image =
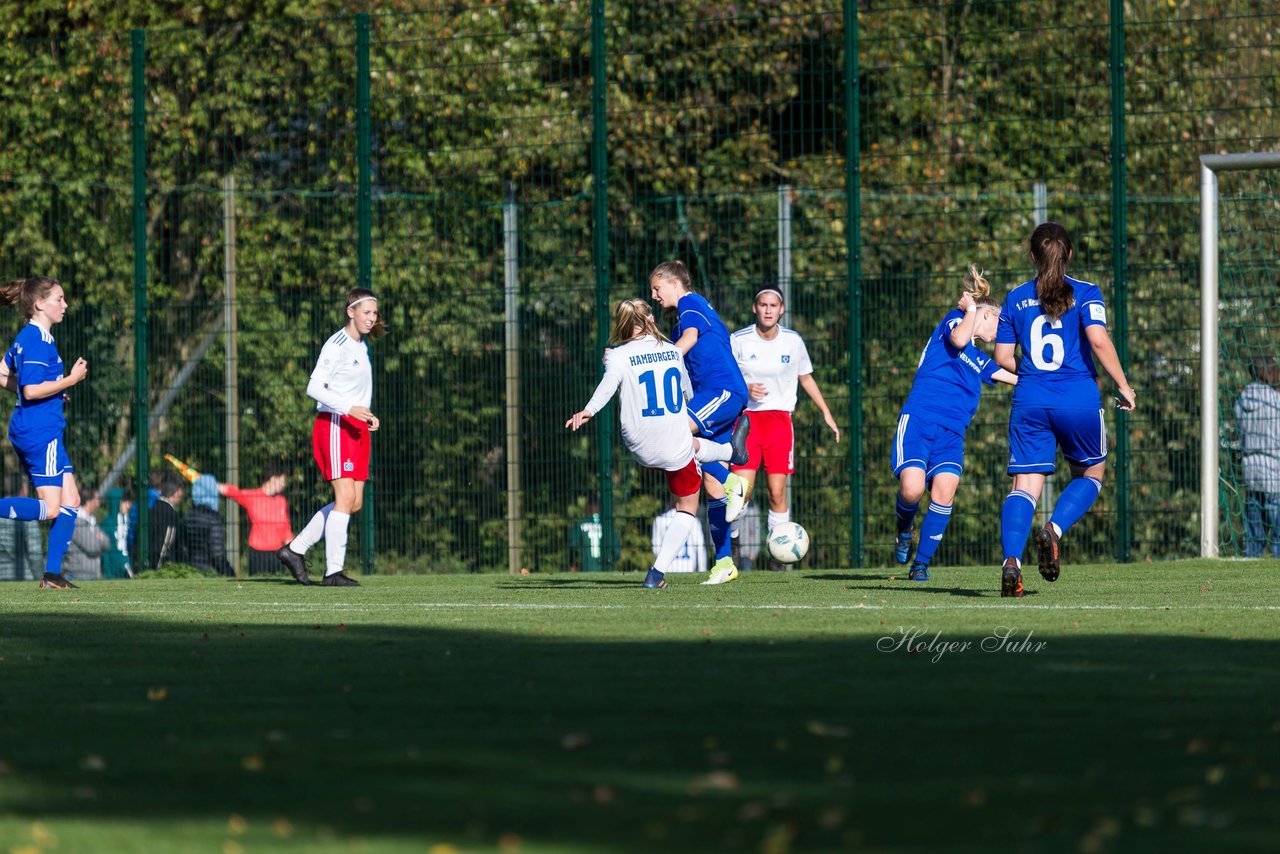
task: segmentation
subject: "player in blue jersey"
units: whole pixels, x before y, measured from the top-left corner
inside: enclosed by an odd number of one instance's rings
[[[52,589],[72,589],[76,586],[62,574],[62,562],[74,533],[80,498],[73,468],[62,439],[66,424],[63,409],[64,392],[87,377],[88,363],[81,357],[66,374],[51,331],[66,315],[67,305],[62,285],[53,278],[40,276],[9,281],[0,286],[0,305],[18,305],[27,321],[4,356],[0,382],[17,395],[17,404],[9,422],[9,438],[39,497],[0,497],[0,517],[21,520],[53,520],[48,539],[45,572],[39,586]]]
[[[743,444],[750,426],[749,418],[742,415],[748,401],[748,389],[733,354],[727,328],[706,299],[692,290],[691,276],[681,261],[669,261],[658,265],[650,275],[652,299],[664,308],[677,312],[671,340],[683,355],[693,391],[688,410],[690,430],[715,443]],[[729,522],[735,520],[745,506],[747,483],[721,463],[714,462],[703,465],[703,482],[708,498],[708,521],[716,558],[710,577],[704,584],[723,584],[737,579],[739,573],[732,560]]]
[[[971,265],[957,307],[944,316],[923,349],[909,395],[900,414],[891,457],[893,471],[900,484],[897,496],[895,559],[905,565],[911,557],[912,528],[924,490],[930,490],[930,503],[920,530],[920,542],[907,577],[914,582],[930,581],[929,566],[949,522],[963,466],[963,437],[978,407],[982,383],[1018,383],[1016,373],[1003,369],[973,344],[974,339],[994,340],[1001,309],[989,295],[989,285],[976,268]]]
[[[1065,272],[1073,256],[1072,238],[1058,223],[1045,222],[1032,231],[1028,248],[1038,276],[1014,288],[1006,297],[997,333],[995,358],[1003,368],[1017,371],[1020,380],[1013,398],[1009,427],[1010,454],[1008,472],[1013,478],[1012,489],[1002,507],[1002,596],[1022,597],[1021,557],[1047,473],[1054,473],[1058,446],[1071,468],[1073,480],[1062,490],[1049,523],[1036,535],[1040,575],[1052,583],[1059,576],[1059,541],[1062,535],[1089,510],[1099,494],[1107,453],[1106,431],[1094,362],[1095,356],[1118,387],[1117,405],[1124,411],[1133,410],[1136,401],[1106,327],[1106,307],[1098,286],[1068,277]],[[1015,357],[1015,347],[1021,350],[1020,360]]]

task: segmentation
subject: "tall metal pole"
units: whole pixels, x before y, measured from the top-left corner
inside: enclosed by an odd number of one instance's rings
[[[507,488],[508,540],[508,568],[510,573],[517,575],[522,567],[522,497],[520,423],[521,417],[521,375],[519,354],[520,340],[518,297],[519,270],[518,247],[518,214],[515,182],[508,182],[503,209],[505,321],[506,375]]]
[[[844,52],[845,120],[846,127],[845,158],[846,219],[845,223],[850,404],[849,411],[851,506],[851,559],[854,567],[864,564],[864,482],[862,438],[862,307],[860,217],[860,109],[858,67],[858,5],[856,0],[843,0],[843,13],[845,36]]]
[[[1218,176],[1202,159],[1201,172],[1201,470],[1201,557],[1218,558],[1219,501],[1218,488],[1219,472],[1218,365]]]
[[[795,313],[792,300],[792,209],[791,198],[792,186],[783,184],[778,187],[778,245],[777,270],[778,288],[781,293],[787,319],[787,325],[793,327],[795,323]],[[794,508],[792,478],[788,477],[786,485],[785,496],[788,508]]]
[[[1124,74],[1125,70],[1124,0],[1110,0],[1111,59],[1111,102],[1112,124],[1111,147],[1112,186],[1113,302],[1115,345],[1120,363],[1127,375],[1129,358],[1128,333],[1127,228],[1125,100]],[[1125,563],[1131,559],[1129,424],[1128,414],[1121,410],[1116,410],[1116,462],[1115,467],[1117,508],[1115,557]]]
[[[241,481],[239,462],[238,347],[237,340],[238,324],[236,298],[237,273],[236,242],[235,179],[229,173],[224,179],[224,334],[226,356],[224,368],[226,482],[239,485]],[[231,565],[238,575],[240,554],[239,519],[238,508],[232,500],[226,498],[228,558]]]
[[[371,109],[370,84],[370,19],[368,13],[356,14],[356,107],[357,129],[357,281],[359,287],[372,289],[371,230]],[[362,552],[365,574],[372,573],[375,542],[375,516],[373,480],[373,454],[371,449],[370,458],[369,482],[365,486],[362,526]]]
[[[605,5],[604,0],[592,0],[591,11],[592,133],[593,228],[592,237],[597,336],[595,365],[599,364],[607,343],[609,326],[609,242],[606,145],[607,137]],[[604,537],[601,551],[602,568],[611,570],[617,557],[609,544],[614,541],[610,534],[614,527],[611,471],[613,423],[612,408],[606,408],[595,418],[599,452],[597,464],[597,478],[599,486],[599,503]]]
[[[149,464],[148,369],[147,223],[146,88],[145,78],[146,58],[146,30],[134,29],[131,33],[132,73],[132,114],[131,118],[133,195],[132,222],[134,242],[134,334],[135,342],[134,423],[136,454],[135,506],[137,510],[137,532],[132,559],[135,570],[150,566],[149,548],[148,491],[150,475]]]

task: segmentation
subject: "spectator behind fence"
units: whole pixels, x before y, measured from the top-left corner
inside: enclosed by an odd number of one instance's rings
[[[585,517],[572,524],[569,533],[569,562],[568,571],[573,572],[594,572],[603,570],[606,545],[606,534],[599,510],[598,502],[593,498],[588,500]],[[609,558],[611,562],[616,560],[620,553],[620,543],[615,530],[608,531],[608,542]]]
[[[0,517],[0,578],[11,580],[35,580],[41,577],[43,570],[43,539],[39,521],[13,519]],[[5,476],[5,494],[26,497],[30,494],[28,480],[20,472],[11,472]]]
[[[129,519],[133,503],[131,496],[119,487],[114,487],[106,493],[107,510],[101,525],[102,532],[107,536],[109,543],[102,556],[103,576],[108,579],[131,578],[133,573],[129,557],[129,538],[130,524]]]
[[[100,529],[96,515],[102,503],[96,489],[84,488],[81,493],[81,504],[78,511],[76,525],[65,561],[65,570],[74,580],[99,579],[104,577],[102,556],[111,544],[106,534]]]
[[[293,539],[287,500],[283,493],[287,483],[287,475],[282,468],[273,467],[267,469],[261,485],[258,489],[242,489],[232,484],[221,484],[218,488],[221,494],[242,506],[246,512],[250,523],[248,539],[249,551],[248,571],[250,576],[274,574],[279,572],[280,566],[278,551]]]
[[[152,569],[159,569],[166,563],[176,561],[178,557],[178,540],[181,518],[177,508],[184,496],[185,482],[177,473],[166,473],[160,477],[158,490],[159,496],[149,511],[149,556]]]
[[[1250,364],[1253,379],[1235,401],[1234,410],[1241,439],[1243,484],[1245,492],[1245,558],[1261,558],[1269,538],[1273,557],[1280,557],[1280,392],[1276,389],[1280,381],[1280,367],[1274,357],[1259,357]]]
[[[184,516],[180,530],[178,555],[180,560],[198,568],[212,570],[223,576],[234,576],[235,572],[227,557],[225,524],[219,511],[219,486],[213,475],[203,474],[198,476],[192,486],[192,507]]]

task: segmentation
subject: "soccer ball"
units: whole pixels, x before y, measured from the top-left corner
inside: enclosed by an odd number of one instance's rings
[[[809,535],[803,527],[793,521],[778,525],[769,532],[768,543],[769,552],[774,559],[786,565],[800,561],[806,554],[809,547]]]

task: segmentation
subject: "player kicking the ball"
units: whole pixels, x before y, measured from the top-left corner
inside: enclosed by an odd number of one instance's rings
[[[698,495],[702,482],[701,462],[745,462],[745,431],[735,434],[731,443],[717,443],[690,435],[684,407],[692,392],[681,352],[658,331],[651,309],[642,299],[627,299],[616,307],[610,338],[611,348],[605,356],[605,374],[587,405],[564,424],[576,432],[620,391],[620,423],[624,442],[639,464],[665,472],[677,513],[666,531],[653,564],[642,585],[647,588],[666,588],[665,573],[697,523]]]
[[[372,378],[366,336],[379,337],[383,331],[376,298],[369,289],[357,288],[350,290],[346,302],[347,325],[325,342],[307,388],[307,394],[318,402],[312,437],[314,455],[323,477],[334,487],[334,500],[317,511],[297,537],[277,551],[277,555],[300,584],[311,584],[303,558],[306,551],[323,537],[325,541],[326,569],[323,584],[327,586],[359,586],[359,582],[344,573],[349,518],[361,508],[369,469],[370,434],[379,428],[379,419],[371,412]]]

